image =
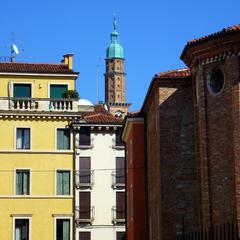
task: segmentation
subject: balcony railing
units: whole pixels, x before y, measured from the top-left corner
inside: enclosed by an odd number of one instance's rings
[[[3,110],[7,110],[28,111],[44,111],[48,112],[67,111],[78,111],[78,109],[77,100],[73,99],[68,99],[64,98],[60,99],[42,98],[15,98],[11,97],[9,98],[5,97],[7,98],[0,98],[0,109]]]
[[[75,212],[75,220],[77,224],[77,225],[86,224],[91,224],[94,220],[95,214],[95,210],[94,206],[85,206],[79,207],[80,206],[76,207]]]
[[[76,187],[77,189],[82,188],[92,188],[92,187],[94,184],[94,171],[92,170],[79,170],[81,171],[76,171],[75,176],[75,181]]]
[[[124,169],[120,169],[116,171],[114,171],[111,173],[112,179],[112,188],[124,188],[125,186],[125,171]]]
[[[112,139],[112,148],[118,150],[123,150],[125,147],[123,142],[119,142],[114,139]]]
[[[121,206],[119,207],[113,206],[112,209],[112,222],[115,224],[122,224],[120,223],[124,224],[125,222],[125,207]]]

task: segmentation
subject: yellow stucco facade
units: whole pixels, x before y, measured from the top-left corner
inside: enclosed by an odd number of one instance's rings
[[[75,83],[77,74],[67,73],[45,73],[19,73],[17,71],[5,74],[0,72],[0,106],[9,106],[9,109],[0,109],[0,210],[0,239],[13,240],[20,240],[26,236],[28,240],[57,240],[57,225],[56,221],[60,219],[67,219],[69,224],[68,228],[69,235],[66,239],[72,239],[73,207],[73,136],[71,131],[69,139],[70,145],[68,149],[58,149],[57,140],[58,136],[57,129],[67,129],[69,122],[73,119],[78,117],[78,113],[69,108],[63,110],[59,109],[49,111],[24,107],[20,110],[10,106],[13,95],[13,83],[31,83],[31,98],[49,98],[49,88],[50,84],[66,84],[69,90],[75,90]],[[66,171],[70,173],[69,186],[69,192],[59,194],[57,187],[57,171]],[[28,191],[20,194],[15,190],[25,184],[23,182],[19,185],[20,178],[16,175],[18,170],[27,170],[29,174],[28,177]],[[17,136],[17,129],[25,129],[29,129],[29,136],[28,147],[19,148],[17,141],[19,137],[26,137],[21,135]],[[27,227],[20,221],[18,219],[22,220],[27,219]],[[9,105],[1,105],[1,101],[9,101]],[[23,177],[21,181],[26,181]]]

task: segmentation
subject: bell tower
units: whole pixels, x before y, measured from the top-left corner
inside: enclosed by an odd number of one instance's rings
[[[119,35],[117,31],[117,23],[115,16],[113,24],[114,30],[111,34],[111,43],[107,49],[106,56],[106,62],[105,85],[105,102],[108,106],[112,114],[118,117],[124,117],[128,111],[130,104],[126,102],[126,88],[125,79],[126,75],[124,67],[124,59],[123,48],[119,42]]]

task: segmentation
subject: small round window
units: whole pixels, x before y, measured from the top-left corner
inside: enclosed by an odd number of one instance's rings
[[[220,93],[224,87],[224,76],[222,71],[218,69],[214,70],[213,70],[210,77],[208,81],[208,88],[210,92],[214,95],[216,95]]]

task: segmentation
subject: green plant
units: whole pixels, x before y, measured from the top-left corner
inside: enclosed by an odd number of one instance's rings
[[[79,97],[79,93],[77,91],[73,90],[67,90],[63,92],[63,97],[65,98],[78,99]]]

